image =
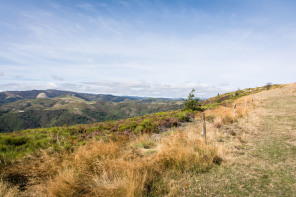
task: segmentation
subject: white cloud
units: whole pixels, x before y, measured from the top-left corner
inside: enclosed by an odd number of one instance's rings
[[[221,86],[228,86],[230,84],[228,82],[224,82],[219,84]]]
[[[60,76],[54,75],[52,75],[51,78],[58,81],[64,81],[64,78]]]

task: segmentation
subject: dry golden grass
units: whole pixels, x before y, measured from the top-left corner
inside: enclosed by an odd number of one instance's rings
[[[45,195],[54,196],[144,196],[148,194],[163,195],[167,195],[173,192],[175,186],[169,184],[171,177],[187,171],[193,171],[198,172],[205,171],[213,165],[213,160],[217,155],[217,148],[211,144],[206,144],[197,136],[184,131],[178,131],[162,139],[157,145],[155,152],[149,155],[145,154],[141,151],[141,147],[135,147],[134,144],[139,142],[139,139],[126,143],[114,142],[108,143],[100,141],[95,141],[84,146],[75,151],[68,159],[63,161],[58,172],[48,183]],[[146,136],[141,139],[154,140]]]
[[[19,193],[16,187],[11,187],[5,183],[1,180],[0,181],[0,197],[18,197],[19,195]]]
[[[211,117],[213,119],[213,123],[216,128],[219,128],[227,124],[231,124],[240,118],[244,116],[248,113],[248,108],[253,108],[254,106],[251,102],[252,96],[246,96],[238,99],[233,103],[226,106],[219,106],[218,108],[214,109],[206,110],[205,114],[207,117]],[[234,109],[233,107],[235,103],[236,105],[236,114],[234,117]],[[247,99],[247,106],[245,106],[245,99]]]
[[[207,173],[193,175],[188,173],[174,184],[187,184],[188,188],[179,194],[182,196],[295,196],[296,189],[295,156],[296,150],[291,141],[295,141],[295,125],[296,121],[295,106],[296,84],[289,84],[281,88],[264,91],[254,95],[254,105],[250,105],[251,97],[249,97],[247,109],[247,115],[242,117],[238,121],[234,120],[233,124],[225,124],[218,128],[214,125],[216,117],[210,119],[211,121],[207,122],[208,135],[213,135],[217,131],[217,139],[221,138],[224,140],[219,143],[218,147],[224,146],[225,150],[222,150],[222,157],[224,161],[221,166],[213,168]],[[237,107],[241,107],[243,113],[245,99],[243,97],[240,102],[236,101]],[[233,104],[229,106],[229,116],[233,115]],[[236,135],[232,136],[228,131],[235,131]]]

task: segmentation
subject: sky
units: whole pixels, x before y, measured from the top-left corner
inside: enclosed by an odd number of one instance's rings
[[[0,91],[43,89],[55,89],[100,94],[126,95],[133,96],[183,98],[194,88],[196,96],[206,98],[230,91],[252,87],[262,86],[270,82],[275,84],[292,83],[296,82],[296,1],[292,0],[82,0],[0,0]]]

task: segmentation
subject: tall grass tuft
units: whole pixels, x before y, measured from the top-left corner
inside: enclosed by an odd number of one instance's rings
[[[1,179],[0,181],[0,197],[18,197],[19,195],[19,193],[16,187],[10,187],[8,184],[4,183]]]
[[[213,165],[213,160],[217,154],[216,146],[206,144],[197,137],[188,137],[188,133],[184,132],[176,132],[160,141],[153,154],[146,155],[141,152],[140,148],[130,146],[136,142],[128,142],[124,143],[118,142],[111,142],[95,141],[78,148],[67,160],[63,161],[58,172],[48,183],[47,193],[51,196],[148,196],[161,196],[169,193],[173,191],[168,182],[173,177],[189,171],[200,172],[205,171]]]
[[[251,103],[251,98],[249,97],[243,97],[241,98],[236,100],[235,104],[237,105],[236,112],[236,116],[234,116],[234,113],[233,104],[229,104],[226,106],[219,106],[218,108],[206,111],[206,116],[208,117],[212,117],[213,121],[213,125],[217,128],[219,128],[223,126],[224,125],[231,124],[237,120],[239,118],[247,114],[247,109],[245,106],[245,98],[248,98],[249,103],[248,104],[249,107],[253,107],[253,105]]]

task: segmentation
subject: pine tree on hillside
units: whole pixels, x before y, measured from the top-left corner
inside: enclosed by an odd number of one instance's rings
[[[192,89],[192,90],[189,94],[187,99],[185,99],[183,111],[184,110],[198,111],[202,111],[200,100],[199,98],[196,98],[194,94],[195,90],[196,89]]]

